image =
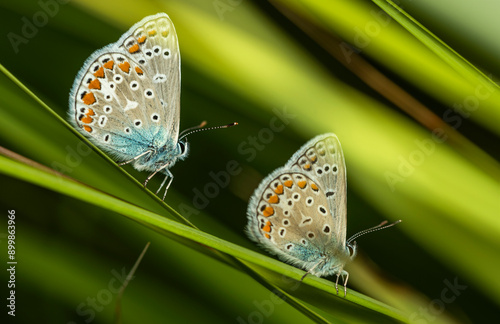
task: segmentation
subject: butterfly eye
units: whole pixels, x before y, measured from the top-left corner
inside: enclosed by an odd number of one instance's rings
[[[177,143],[179,144],[178,145],[180,150],[180,155],[182,155],[186,154],[187,150],[187,142],[181,141]]]
[[[355,240],[352,244],[350,243],[347,244],[346,247],[348,251],[350,257],[352,257],[356,255],[357,251],[356,252],[357,246]]]

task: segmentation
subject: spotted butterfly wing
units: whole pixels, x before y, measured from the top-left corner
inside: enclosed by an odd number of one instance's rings
[[[180,104],[180,57],[177,37],[172,22],[166,14],[161,13],[144,19],[136,24],[115,43],[98,50],[90,56],[76,77],[70,96],[70,119],[78,130],[87,136],[94,139],[101,147],[123,161],[133,159],[152,147],[154,151],[160,148],[173,152],[178,139]],[[140,170],[156,171],[158,166],[171,160],[175,161],[175,156],[166,156],[167,161],[160,161],[157,165],[137,162],[134,166]]]
[[[285,165],[292,170],[299,170],[310,177],[317,180],[328,201],[328,208],[333,220],[333,225],[332,229],[340,246],[346,246],[347,189],[346,172],[345,162],[340,142],[335,134],[331,133],[315,137],[299,149]]]
[[[125,33],[117,43],[120,49],[130,54],[133,58],[149,76],[155,86],[155,94],[159,99],[161,109],[158,110],[160,116],[158,120],[153,120],[153,116],[149,113],[147,121],[152,121],[154,125],[159,125],[156,123],[163,120],[163,126],[159,128],[165,132],[162,137],[170,137],[176,144],[178,139],[180,114],[180,53],[177,35],[173,24],[169,17],[163,12],[154,16],[148,17],[143,20],[132,27],[128,33]]]
[[[331,202],[337,203],[328,193],[333,190],[337,194],[342,194],[344,189],[335,188],[329,181],[342,181],[342,177],[335,174],[343,171],[345,176],[345,166],[341,166],[343,158],[339,142],[334,134],[326,134],[315,138],[302,147],[285,166],[276,170],[263,180],[252,196],[247,212],[249,222],[247,232],[251,239],[258,243],[270,252],[277,255],[283,260],[305,269],[319,276],[331,274],[341,274],[344,263],[349,259],[350,255],[345,246],[345,228],[339,227],[338,220],[334,216],[333,212],[345,212],[345,207],[331,208]]]

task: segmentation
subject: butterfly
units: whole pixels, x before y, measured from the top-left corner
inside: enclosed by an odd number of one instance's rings
[[[94,144],[124,164],[131,163],[136,170],[152,172],[144,183],[144,187],[156,173],[160,172],[166,175],[157,192],[166,184],[164,198],[173,179],[170,169],[178,161],[183,160],[188,156],[189,146],[186,136],[201,129],[206,123],[179,132],[180,108],[180,55],[177,35],[171,19],[163,12],[145,18],[133,26],[116,42],[94,52],[85,62],[75,79],[69,98],[69,119],[75,128],[83,134]],[[238,124],[234,123],[225,126],[213,127],[207,129],[224,128]]]
[[[281,260],[308,271],[302,278],[309,274],[319,276],[337,275],[335,286],[338,295],[338,281],[341,276],[344,282],[344,297],[347,293],[347,283],[349,275],[344,269],[345,264],[355,258],[357,251],[356,238],[367,233],[396,225],[399,221],[389,224],[385,222],[360,232],[346,240],[347,185],[345,160],[339,140],[335,134],[329,133],[314,138],[299,149],[284,166],[279,168],[264,178],[250,199],[247,211],[248,224],[246,230],[250,239],[272,254],[277,255]]]

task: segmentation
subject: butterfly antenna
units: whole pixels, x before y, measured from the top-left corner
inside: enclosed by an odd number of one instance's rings
[[[191,134],[203,131],[227,128],[238,125],[238,123],[236,122],[230,123],[230,124],[212,127],[206,128],[202,128],[206,125],[206,121],[203,121],[200,125],[196,126],[186,129],[180,133],[179,138],[179,140]]]
[[[189,132],[196,129],[203,128],[207,123],[206,121],[202,121],[199,125],[188,128],[182,131],[179,135],[180,136],[184,136],[182,135],[186,133],[187,132]]]
[[[387,221],[384,221],[378,225],[375,226],[361,231],[353,235],[353,236],[348,239],[347,244],[349,244],[357,238],[363,235],[373,232],[388,228],[393,226],[401,222],[403,220],[399,220],[387,225]]]

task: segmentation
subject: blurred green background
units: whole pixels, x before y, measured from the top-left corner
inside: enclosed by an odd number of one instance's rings
[[[0,145],[6,149],[0,159],[2,212],[16,210],[16,318],[8,317],[9,323],[113,323],[117,284],[131,268],[147,241],[152,243],[122,299],[122,323],[226,322],[231,323],[385,322],[434,323],[478,323],[497,318],[500,304],[500,197],[499,174],[500,97],[496,81],[500,77],[498,4],[491,1],[400,1],[400,9],[385,1],[338,0],[254,1],[232,0],[146,1],[5,1],[0,4],[1,65],[0,84]],[[207,120],[210,127],[237,121],[240,126],[190,136],[191,150],[189,158],[171,169],[175,177],[165,201],[169,208],[139,185],[148,176],[126,165],[123,171],[89,146],[65,123],[69,91],[78,70],[93,51],[115,41],[138,20],[158,12],[166,12],[177,27],[182,59],[181,130]],[[264,176],[285,163],[304,142],[325,132],[336,132],[344,148],[348,179],[348,235],[387,220],[404,220],[399,226],[358,239],[359,257],[346,267],[350,274],[347,298],[336,296],[332,282],[336,278],[299,280],[303,272],[274,260],[244,236],[247,200]],[[7,260],[6,216],[0,225],[2,260]],[[78,181],[49,174],[44,165]],[[163,179],[155,176],[147,187],[155,190]],[[229,183],[214,180],[230,172]],[[9,297],[5,283],[1,296]],[[30,160],[15,158],[9,151]],[[2,283],[9,281],[3,270]]]

